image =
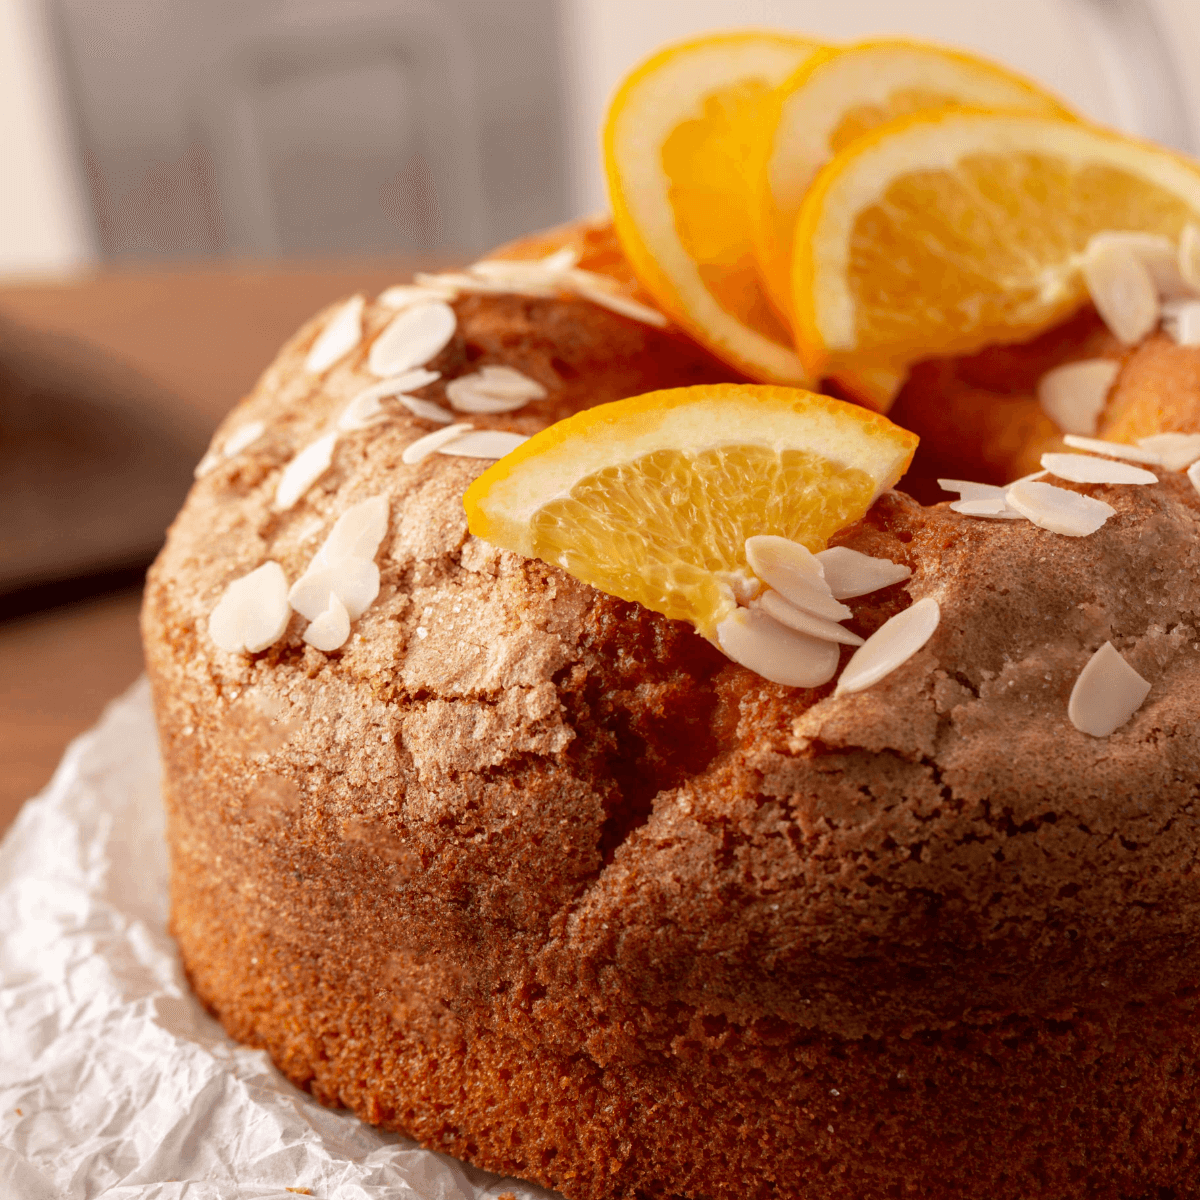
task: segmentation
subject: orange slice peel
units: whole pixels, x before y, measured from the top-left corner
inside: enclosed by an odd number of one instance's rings
[[[719,33],[663,49],[632,72],[623,82],[611,102],[604,131],[604,159],[614,223],[624,251],[643,286],[674,322],[708,350],[753,380],[802,385],[808,378],[793,346],[790,330],[778,319],[761,286],[749,226],[749,180],[746,172],[758,120],[775,87],[819,46],[809,39],[764,32]]]

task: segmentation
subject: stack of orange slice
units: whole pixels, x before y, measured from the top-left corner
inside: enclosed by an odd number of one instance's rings
[[[1107,230],[1152,233],[1177,241],[1188,223],[1200,220],[1200,175],[1190,160],[1078,121],[1058,99],[995,63],[937,46],[889,39],[835,48],[769,34],[722,34],[667,48],[630,75],[611,102],[605,134],[606,166],[617,234],[643,285],[674,320],[708,348],[755,380],[810,385],[831,376],[856,399],[885,412],[911,362],[1028,338],[1062,319],[1087,299],[1080,268],[1090,238]]]

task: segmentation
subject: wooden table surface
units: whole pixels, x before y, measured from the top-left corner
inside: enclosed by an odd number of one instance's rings
[[[188,415],[211,427],[251,387],[280,344],[314,311],[339,297],[361,290],[372,294],[393,283],[407,281],[414,269],[438,269],[444,262],[374,261],[263,265],[210,265],[103,272],[76,280],[0,285],[0,315],[35,330],[72,336],[116,357],[162,386],[171,403],[185,405]],[[141,672],[142,660],[137,628],[138,592],[130,591],[0,622],[0,833],[10,824],[24,800],[44,787],[69,740],[93,724],[106,702],[124,690]]]

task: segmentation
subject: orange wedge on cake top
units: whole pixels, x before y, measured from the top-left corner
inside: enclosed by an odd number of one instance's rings
[[[665,48],[626,77],[610,105],[604,133],[605,163],[615,228],[639,280],[666,314],[703,346],[754,380],[800,385],[808,379],[787,326],[780,321],[761,286],[751,239],[748,163],[757,124],[773,90],[820,46],[812,40],[778,33],[742,32],[717,34]]]
[[[600,590],[692,624],[704,636],[717,640],[723,623],[762,591],[756,572],[778,547],[770,539],[795,547],[788,552],[807,562],[835,533],[863,516],[878,496],[898,480],[911,461],[918,438],[865,408],[801,390],[774,386],[722,384],[661,391],[584,410],[540,432],[483,473],[467,490],[464,502],[471,532],[495,545],[554,564]],[[829,624],[850,615],[830,600],[830,611],[815,614]],[[841,628],[828,631],[827,642],[848,641]]]

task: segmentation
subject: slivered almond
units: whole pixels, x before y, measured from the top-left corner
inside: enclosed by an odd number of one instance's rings
[[[337,431],[326,434],[306,446],[286,465],[278,483],[274,499],[274,506],[277,511],[288,511],[306,494],[309,489],[330,467],[337,438]]]
[[[504,413],[520,409],[532,401],[543,399],[548,395],[545,387],[514,369],[504,366],[489,365],[481,368],[479,372],[452,380],[446,387],[447,397],[454,408],[462,412],[481,413]]]
[[[864,639],[836,623],[810,614],[794,607],[776,591],[767,588],[753,603],[773,618],[789,628],[807,635],[843,644],[857,646],[862,644]]]
[[[402,310],[375,339],[368,354],[368,369],[377,376],[393,376],[425,365],[443,350],[455,333],[457,322],[454,310],[443,301],[434,300],[417,304]]]
[[[1200,344],[1200,300],[1191,300],[1163,306],[1162,322],[1164,331],[1179,345],[1191,346]]]
[[[943,491],[957,492],[962,500],[1003,499],[1005,488],[988,484],[959,480],[938,478],[937,482]]]
[[[377,495],[354,505],[347,509],[338,517],[325,540],[314,557],[314,563],[328,564],[350,559],[373,560],[387,529],[390,505],[386,495]]]
[[[395,285],[386,289],[377,298],[377,302],[385,307],[400,309],[433,300],[449,302],[456,298],[457,290],[451,287],[421,286],[413,283],[412,285]]]
[[[527,436],[508,431],[488,429],[465,432],[446,443],[437,447],[436,452],[443,455],[496,460],[502,458],[527,440]]]
[[[1068,706],[1068,718],[1077,729],[1094,737],[1106,737],[1127,722],[1140,707],[1151,689],[1150,685],[1107,640],[1092,656],[1081,672],[1072,690]]]
[[[330,652],[341,647],[349,637],[351,621],[348,612],[336,593],[330,593],[328,608],[309,624],[302,635],[304,641],[315,648],[324,652]]]
[[[415,465],[434,453],[442,446],[454,440],[474,428],[470,423],[457,423],[425,435],[406,447],[402,454],[402,461],[409,465]]]
[[[1096,309],[1112,333],[1125,344],[1136,344],[1151,332],[1158,323],[1160,312],[1159,297],[1153,278],[1139,256],[1125,244],[1093,238],[1084,257],[1083,276]]]
[[[1094,454],[1101,455],[1152,465],[1161,465],[1161,458],[1152,448],[1143,445],[1144,439],[1137,446],[1100,439],[1068,434],[1062,439],[1067,446]]]
[[[1107,231],[1093,236],[1089,243],[1089,249],[1094,246],[1115,245],[1126,247],[1141,261],[1149,273],[1159,296],[1164,300],[1174,300],[1188,295],[1190,290],[1181,273],[1177,246],[1167,236],[1140,231]]]
[[[311,347],[305,360],[305,370],[314,374],[322,374],[358,346],[362,338],[362,315],[364,307],[364,299],[360,294],[351,298],[334,313]]]
[[[825,581],[835,599],[842,600],[868,594],[911,577],[911,568],[888,559],[871,556],[847,547],[832,547],[814,555],[823,568]]]
[[[1045,453],[1041,457],[1041,465],[1055,476],[1072,482],[1117,485],[1144,485],[1158,483],[1158,477],[1152,473],[1131,463],[1084,454]]]
[[[1192,434],[1169,432],[1149,436],[1138,439],[1138,446],[1149,453],[1156,455],[1158,461],[1169,471],[1183,471],[1193,463],[1200,459],[1200,434]]]
[[[849,618],[853,613],[848,607],[835,600],[826,581],[820,561],[805,546],[777,535],[757,535],[745,540],[745,550],[750,568],[761,580],[780,594],[795,607],[834,622]]]
[[[1061,431],[1068,434],[1089,435],[1095,432],[1109,392],[1119,372],[1120,364],[1109,359],[1090,359],[1065,364],[1046,372],[1038,382],[1037,395],[1042,409]]]
[[[792,687],[818,687],[833,678],[839,659],[839,650],[835,643],[792,631],[759,609],[739,608],[717,625],[717,641],[727,657],[773,682]]]
[[[356,620],[378,596],[380,585],[379,567],[371,560],[354,558],[319,564],[313,564],[288,592],[287,599],[291,606],[311,621],[316,619],[328,608],[330,595],[336,595],[345,606],[351,620]]]
[[[863,690],[874,685],[907,661],[927,643],[940,622],[940,607],[935,599],[928,596],[892,617],[858,648],[843,670],[835,691],[838,696]]]
[[[986,518],[1007,519],[1022,519],[1021,514],[1009,508],[1003,497],[968,500],[962,500],[950,503],[949,507],[952,511],[965,515]]]
[[[1037,526],[1065,536],[1088,536],[1100,528],[1116,512],[1111,506],[1094,498],[1034,480],[1022,480],[1010,486],[1007,493],[1007,503]]]
[[[258,653],[277,641],[285,631],[290,615],[287,580],[280,563],[269,561],[229,584],[208,619],[208,632],[215,644],[228,652]]]

